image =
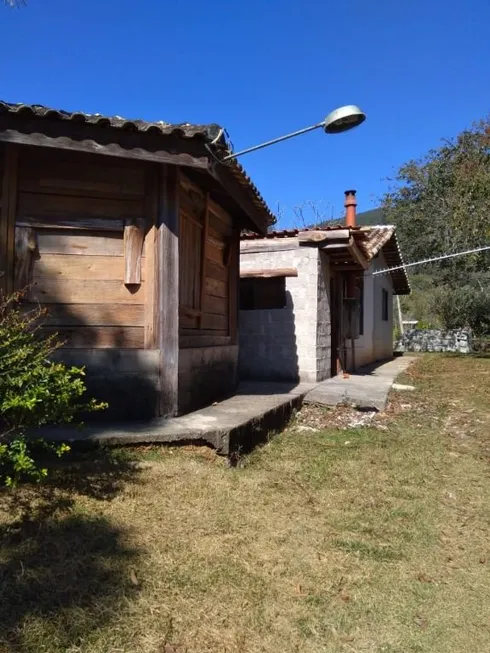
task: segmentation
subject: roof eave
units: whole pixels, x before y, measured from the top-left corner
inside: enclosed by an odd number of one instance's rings
[[[205,125],[150,123],[144,121],[102,116],[97,114],[69,113],[35,105],[15,105],[0,101],[0,141],[40,147],[48,147],[164,164],[179,165],[203,170],[215,178],[248,218],[252,229],[264,235],[269,225],[274,223],[275,219],[256,187],[240,165],[235,161],[225,164],[218,163],[209,150],[209,144],[218,151],[227,147],[222,130],[217,124]]]

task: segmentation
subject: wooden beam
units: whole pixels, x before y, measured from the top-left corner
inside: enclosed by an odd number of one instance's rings
[[[0,119],[0,141],[16,144],[69,150],[137,160],[207,169],[209,164],[208,158],[201,143],[199,144],[190,139],[184,139],[173,136],[155,133],[132,131],[75,122],[33,118],[23,119],[17,116],[3,115]]]
[[[250,196],[250,192],[236,179],[229,165],[218,163],[213,163],[209,162],[209,172],[219,183],[222,187],[234,200],[238,206],[248,217],[253,223],[259,233],[264,234],[267,232],[268,222],[268,217],[265,210],[255,203]]]
[[[18,147],[9,145],[5,150],[4,172],[2,190],[2,203],[0,217],[0,288],[4,293],[9,294],[13,291],[14,285],[15,228],[15,223],[17,210],[18,168]]]
[[[264,278],[287,277],[298,277],[298,272],[296,268],[277,268],[275,269],[260,269],[240,270],[240,278]]]
[[[242,240],[240,242],[240,251],[245,254],[252,253],[283,251],[288,251],[298,249],[299,245],[296,237],[291,238],[266,239]]]
[[[351,237],[343,242],[328,242],[325,244],[320,244],[320,249],[327,252],[334,251],[338,251],[343,250],[347,252],[350,245],[354,243],[354,239]]]
[[[178,411],[178,374],[179,352],[179,223],[179,170],[174,166],[163,166],[162,171],[157,222],[156,283],[156,296],[158,303],[155,314],[158,345],[160,352],[160,389],[159,414],[164,417],[175,416]]]
[[[13,290],[23,290],[31,283],[33,267],[35,259],[40,257],[39,256],[36,232],[31,228],[27,227],[15,227],[15,255],[14,278]]]
[[[298,237],[299,242],[303,244],[318,244],[334,240],[335,241],[348,241],[350,237],[350,233],[349,229],[339,229],[332,230],[312,230],[299,232]]]
[[[349,252],[354,260],[364,269],[368,268],[369,264],[365,257],[359,249],[355,241],[351,242],[348,247]]]
[[[137,220],[129,220],[125,222],[124,231],[124,281],[125,285],[131,285],[140,284],[142,277],[141,272],[142,258],[144,239],[144,227],[142,218]]]

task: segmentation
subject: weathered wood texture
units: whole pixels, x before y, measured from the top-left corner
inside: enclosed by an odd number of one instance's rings
[[[142,279],[142,255],[144,240],[144,223],[142,218],[138,220],[126,220],[124,228],[124,262],[125,266],[124,277],[124,281],[126,285],[140,284]]]
[[[309,243],[318,245],[324,242],[335,241],[344,241],[349,240],[351,230],[339,228],[340,229],[324,230],[311,230],[300,232],[298,234],[298,241],[301,243]]]
[[[239,255],[240,251],[239,236],[239,228],[236,224],[233,229],[229,253],[229,287],[228,308],[229,312],[228,319],[228,326],[231,343],[236,345],[238,338],[238,324],[239,302]]]
[[[230,292],[232,279],[238,264],[238,231],[234,230],[231,216],[215,202],[208,195],[186,179],[182,179],[180,186],[180,223],[181,227],[179,245],[180,271],[179,314],[180,328],[180,344],[181,348],[192,347],[209,346],[210,338],[215,338],[216,347],[231,343],[231,335],[230,310],[234,310]]]
[[[157,216],[155,294],[158,299],[158,305],[155,313],[158,345],[160,352],[160,388],[159,411],[162,417],[177,415],[178,406],[179,325],[179,170],[172,166],[164,166],[160,183],[159,203]]]
[[[15,227],[15,257],[14,280],[14,288],[20,290],[25,288],[31,280],[32,276],[32,270],[34,265],[35,259],[39,257],[36,233],[32,228],[26,227]]]
[[[296,268],[277,268],[275,269],[256,269],[242,270],[240,273],[240,278],[262,278],[285,277],[298,277],[298,272]]]
[[[17,287],[30,285],[27,297],[30,307],[35,302],[49,310],[46,331],[57,331],[70,348],[144,348],[145,262],[143,244],[145,229],[145,169],[142,164],[51,150],[24,148],[20,151],[18,177],[18,200],[16,208],[17,242],[15,274]]]
[[[19,158],[18,153],[18,148],[13,145],[9,145],[4,148],[2,165],[3,169],[2,184],[2,199],[0,219],[0,289],[7,294],[13,291],[14,284],[14,261],[15,239],[15,219],[17,207],[17,199],[18,163]]]
[[[156,294],[157,284],[156,276],[158,271],[156,255],[157,241],[157,220],[158,220],[160,172],[159,166],[151,166],[146,170],[145,185],[145,201],[146,235],[143,250],[145,257],[145,263],[142,267],[146,275],[145,292],[145,305],[144,310],[145,318],[144,325],[145,333],[144,337],[146,349],[158,349],[158,336],[157,319],[159,300]]]

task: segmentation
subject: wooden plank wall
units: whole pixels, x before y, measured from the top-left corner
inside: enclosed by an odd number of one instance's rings
[[[6,292],[7,288],[7,220],[5,214],[5,208],[3,202],[3,183],[4,175],[5,153],[5,146],[0,142],[0,292]]]
[[[133,230],[137,224],[143,225],[145,214],[145,183],[147,178],[145,165],[135,162],[39,148],[20,148],[16,228],[16,238],[22,237],[22,230],[32,230],[36,243],[32,272],[33,283],[28,292],[28,301],[39,303],[49,309],[48,328],[58,332],[68,347],[113,348],[133,349],[144,347],[145,317],[145,251],[142,252],[140,283],[124,283],[138,278],[135,263],[131,262],[131,275],[125,265],[124,225]],[[131,239],[141,247],[141,239]],[[128,247],[126,238],[126,259]]]
[[[205,193],[181,176],[180,193],[180,226],[179,259],[180,274],[179,283],[179,327],[181,348],[226,345],[231,343],[230,325],[235,324],[230,318],[230,282],[238,249],[232,246],[237,236],[237,231],[233,229],[232,217]]]

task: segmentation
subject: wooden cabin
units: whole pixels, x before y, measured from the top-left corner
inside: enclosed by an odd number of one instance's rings
[[[49,310],[45,330],[57,332],[65,344],[59,355],[65,362],[85,366],[90,394],[110,403],[106,419],[142,419],[186,413],[230,395],[237,382],[238,348],[237,342],[239,235],[242,228],[264,234],[273,217],[253,184],[236,162],[221,163],[219,158],[229,151],[219,126],[174,125],[51,110],[40,106],[16,105],[0,102],[0,173],[2,177],[0,227],[0,289],[6,293],[27,287],[26,307],[39,304]]]

